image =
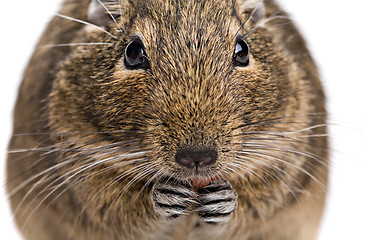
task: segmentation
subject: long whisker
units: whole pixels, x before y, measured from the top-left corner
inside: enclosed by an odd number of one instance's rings
[[[9,197],[13,196],[15,194],[21,189],[25,187],[27,185],[32,181],[52,171],[57,169],[61,169],[62,167],[81,159],[85,158],[87,156],[81,156],[75,159],[73,155],[71,155],[55,165],[44,170],[39,173],[32,176],[23,182],[11,191],[9,193]],[[94,148],[93,151],[83,150],[86,151],[89,155],[94,154],[98,154],[98,157],[102,157],[103,155],[104,154],[100,154],[101,152],[105,152],[104,155],[110,155],[110,154],[115,153],[120,151],[119,148],[114,148],[114,150],[107,145],[101,147],[100,146],[101,150],[94,150],[100,148]],[[136,153],[137,155],[141,152],[131,152],[123,157],[127,158],[134,157]],[[36,165],[37,162],[32,164],[26,171],[31,171]],[[7,181],[7,184],[16,179],[16,176],[15,178]],[[50,154],[55,151],[51,151],[44,153],[46,154]],[[118,155],[114,158],[120,158],[121,156],[122,155]]]
[[[151,167],[152,164],[149,162],[148,161],[145,165],[141,164],[139,169],[137,168],[129,173],[134,173],[138,170],[142,170],[142,171],[135,175],[123,188],[120,192],[120,196],[121,195],[129,189],[138,179],[142,178],[146,174],[144,170],[145,169],[149,170],[153,172],[156,170],[152,168]],[[148,170],[147,173],[149,172]]]
[[[148,181],[145,183],[136,196],[135,199],[138,199],[139,196],[146,188],[148,186],[156,179],[158,180],[156,180],[158,183],[159,179],[160,179],[164,176],[164,172],[167,167],[162,167],[161,169],[154,173],[152,177],[150,177]],[[157,165],[157,163],[153,164],[156,165]]]
[[[115,178],[108,183],[105,188],[100,189],[95,195],[95,196],[88,201],[80,212],[79,216],[81,216],[87,209],[87,208],[91,207],[93,203],[94,203],[99,199],[103,192],[107,191],[112,185],[118,183],[122,178],[126,177],[131,174],[133,173],[131,171],[128,175],[124,173]],[[159,174],[160,176],[162,171],[163,173],[163,169],[161,169],[161,170],[155,173],[149,180],[151,180],[151,181],[155,178],[159,178]],[[117,166],[113,166],[114,169]],[[148,185],[149,183],[150,182],[146,183]],[[142,189],[141,191],[143,191]]]
[[[256,26],[247,33],[244,34],[245,37],[249,36],[258,29],[263,27],[268,23],[274,20],[279,19],[285,19],[289,20],[290,19],[286,16],[279,15],[275,15],[278,13],[274,13],[269,17],[265,19],[263,19],[259,22],[258,22]],[[286,24],[288,24],[287,22]]]
[[[261,151],[264,151],[271,152],[276,150],[280,152],[287,152],[298,155],[306,157],[316,161],[316,162],[325,165],[323,166],[327,166],[327,162],[329,161],[312,153],[308,152],[300,151],[295,149],[289,148],[283,148],[285,147],[267,145],[259,143],[251,142],[250,143],[246,142],[247,146],[251,147],[255,147]],[[246,149],[243,151],[250,152],[255,152],[252,150]]]
[[[57,185],[54,189],[47,194],[43,199],[32,211],[29,215],[25,222],[26,223],[22,226],[24,227],[29,220],[32,215],[37,211],[44,202],[47,199],[54,193],[59,189],[73,178],[86,170],[101,164],[102,163],[107,162],[111,159],[116,158],[114,157],[112,158],[108,158],[95,162],[91,162],[90,164],[84,165],[73,170],[68,172],[66,175],[61,176],[55,180],[46,187],[30,202],[28,206],[24,212],[26,212],[33,203],[40,195],[44,193],[55,183],[61,180],[64,179],[63,181]],[[54,198],[51,202],[52,203],[53,202],[68,189],[71,187],[68,187],[68,188],[64,190]],[[78,181],[71,184],[73,186],[80,181]],[[69,176],[65,179],[66,176],[71,174],[73,175]],[[129,154],[125,154],[123,156],[127,155]]]
[[[113,21],[116,25],[120,32],[124,32],[123,31],[116,20],[113,15],[101,0],[97,0],[97,1],[107,12]]]
[[[56,136],[61,135],[83,135],[102,134],[113,134],[118,133],[131,134],[129,133],[136,134],[140,134],[143,132],[131,130],[116,130],[114,131],[101,131],[83,132],[37,132],[31,133],[33,132],[19,133],[15,133],[12,135],[13,137],[24,136],[28,136],[47,135],[52,135]]]
[[[111,46],[115,44],[113,43],[96,42],[92,42],[88,43],[75,43],[59,44],[54,44],[44,45],[36,48],[38,49],[51,48],[58,47],[62,47],[79,46],[92,46],[105,45],[109,45]]]
[[[78,180],[69,185],[69,186],[58,194],[48,205],[50,205],[57,200],[60,196],[73,187],[82,182],[86,180],[82,178]],[[116,166],[111,166],[98,171],[87,176],[87,178],[90,178],[95,176],[100,175],[100,174],[112,169],[114,169],[118,166],[114,165]],[[125,166],[129,164],[130,163],[125,162],[121,162],[125,164],[119,164],[119,166]],[[140,159],[138,160],[142,160],[141,163],[144,159]],[[134,163],[137,160],[133,160]],[[114,182],[114,180],[112,184],[116,183]],[[100,197],[100,195],[96,195],[99,197]],[[125,176],[126,177],[128,174],[125,175]],[[55,188],[59,188],[58,186]],[[139,164],[137,167],[140,166]],[[142,163],[141,165],[143,165]]]
[[[123,14],[121,0],[118,0],[119,6],[119,11],[121,22],[123,26],[122,28],[125,32],[125,25],[123,19]]]
[[[9,154],[14,153],[22,153],[27,152],[29,153],[21,158],[29,156],[30,152],[46,152],[41,155],[47,155],[51,154],[55,152],[74,152],[79,153],[84,152],[88,154],[86,155],[98,154],[98,158],[103,156],[99,154],[103,152],[107,154],[115,153],[120,151],[121,146],[125,150],[129,150],[129,153],[122,156],[126,158],[134,157],[136,153],[137,155],[141,153],[140,150],[140,144],[138,148],[129,144],[134,143],[139,141],[135,140],[128,140],[126,141],[121,141],[114,143],[109,144],[98,147],[90,148],[84,148],[94,143],[92,142],[83,145],[77,148],[67,148],[67,147],[60,149],[56,147],[40,148],[31,149],[27,149],[9,150],[8,152]],[[62,162],[55,165],[33,176],[19,185],[8,194],[11,196],[29,183],[42,175],[43,175],[58,168],[60,168],[67,164],[71,163],[76,160],[67,160],[74,157],[70,156],[62,161]],[[31,167],[25,171],[29,171],[33,169],[33,165],[35,168],[38,161],[29,166]],[[122,157],[119,154],[117,157],[118,158]],[[40,161],[45,158],[40,158],[39,162]],[[87,156],[82,156],[83,159]],[[11,180],[8,180],[8,184]],[[12,179],[15,180],[16,178]]]
[[[264,157],[264,159],[269,158],[270,158],[278,162],[283,163],[288,166],[301,172],[302,172],[311,178],[316,182],[325,190],[326,188],[318,179],[306,170],[294,164],[275,156],[271,154],[271,155],[264,153],[256,151],[254,151],[250,152],[251,155],[255,155],[257,156]]]
[[[118,40],[118,38],[112,34],[101,27],[98,26],[89,22],[88,22],[78,19],[68,16],[67,16],[59,13],[55,13],[55,15],[65,19],[80,23],[86,25],[87,25],[102,31],[110,36],[115,39]]]
[[[91,145],[92,145],[98,141],[97,139],[93,140],[93,141],[77,147],[78,148],[66,148],[68,147],[62,148],[53,148],[55,147],[48,148],[50,147],[44,148],[38,148],[18,149],[8,150],[9,155],[10,154],[14,153],[35,152],[48,152],[46,153],[55,152],[86,152],[95,153],[99,152],[97,150],[107,151],[112,149],[114,147],[124,146],[121,144],[129,144],[136,143],[140,140],[136,139],[124,141],[121,141],[102,146],[90,148],[84,148]],[[100,138],[104,140],[106,138]],[[132,147],[134,146],[129,146]]]
[[[262,133],[269,134],[276,136],[283,135],[288,135],[303,132],[311,130],[322,127],[326,127],[328,125],[326,124],[319,124],[317,125],[316,125],[308,127],[298,130],[294,131],[280,132],[271,132],[263,131],[255,132],[251,132],[248,134],[253,134],[258,133],[258,134]]]
[[[115,159],[122,159],[131,158],[133,159],[129,161],[135,161],[137,160],[132,158],[137,157],[146,154],[143,152],[134,152],[136,153],[121,154],[94,162],[91,157],[90,161],[86,161],[83,165],[76,168],[71,171],[67,171],[67,174],[61,174],[61,176],[55,180],[50,185],[64,178],[68,175],[73,173],[73,172],[77,171],[76,175],[88,169],[96,166],[106,162],[109,162]],[[60,168],[81,159],[85,158],[87,156],[80,156],[76,159],[73,155],[61,161],[61,162],[35,175],[25,181],[16,188],[12,190],[9,194],[11,196],[24,187],[29,183],[39,177],[47,173]],[[109,155],[114,152],[112,152],[108,151],[103,154],[98,154],[98,158],[99,157],[103,158],[103,155]],[[48,188],[49,186],[45,187]]]
[[[238,159],[247,160],[253,163],[257,166],[259,167],[262,166],[268,167],[267,168],[275,170],[276,172],[280,172],[284,174],[284,175],[288,177],[304,190],[302,186],[297,180],[296,178],[284,170],[274,164],[271,164],[267,162],[267,158],[266,160],[265,158],[266,162],[258,159],[256,158],[245,156],[237,155]],[[237,163],[241,164],[241,160]],[[253,154],[251,155],[256,155],[254,154]],[[262,157],[262,155],[259,156]],[[256,161],[258,163],[255,163]],[[264,171],[262,170],[261,170],[259,171]]]
[[[255,13],[263,8],[263,6],[259,7],[259,5],[256,5],[254,9],[251,11],[250,15],[246,18],[237,31],[235,35],[235,39],[236,38],[241,30],[241,28],[243,33],[245,31],[245,27],[247,23],[251,20]]]
[[[109,189],[115,184],[119,183],[122,178],[124,178],[133,173],[134,172],[127,172],[129,173],[124,173],[111,180],[108,184],[106,184],[104,188],[100,189],[96,195],[92,198],[89,201],[85,206],[83,210],[83,211],[87,209],[89,205],[93,203],[91,202],[95,202],[98,198],[99,199],[102,193],[107,191]],[[92,175],[94,176],[101,173],[102,172],[104,172],[104,168],[103,170],[98,171],[98,173]],[[109,168],[116,168],[116,166],[113,166]],[[136,167],[137,169],[140,165]],[[140,170],[139,168],[138,170]]]
[[[272,164],[267,163],[257,159],[245,156],[238,156],[238,159],[233,162],[237,165],[235,165],[238,169],[242,169],[243,171],[247,171],[246,166],[247,164],[244,164],[245,166],[240,167],[241,164],[242,166],[242,160],[243,160],[248,160],[255,165],[260,166],[254,163],[259,162],[260,164],[275,170],[275,172],[279,172],[283,173],[286,177],[289,177],[292,182],[296,184],[300,189],[301,192],[306,193],[308,193],[307,192],[302,185],[298,182],[296,178],[284,170]],[[297,191],[298,193],[299,189],[294,190],[284,179],[278,179],[276,175],[274,175],[270,174],[269,177],[273,179],[274,179],[274,181],[280,182],[286,186],[289,191],[297,201],[298,201],[296,193]],[[265,183],[271,190],[274,195],[276,193],[273,189],[269,183],[269,181],[265,179]],[[260,175],[260,179],[263,180],[263,179]],[[262,170],[263,169],[258,170],[261,172]]]
[[[51,172],[66,165],[74,161],[73,159],[69,159],[71,160],[61,162],[51,167],[46,169],[39,173],[35,175],[33,175],[29,178],[10,191],[8,194],[9,198],[10,198],[26,186],[31,182],[44,175],[48,173],[53,173]]]
[[[142,173],[145,172],[144,169],[150,169],[151,167],[150,168],[151,163],[149,162],[145,162],[126,171],[121,174],[117,177],[112,180],[107,186],[106,188],[100,190],[99,193],[100,193],[107,190],[114,184],[120,181],[120,180],[129,176],[137,171],[142,171]],[[92,200],[91,198],[88,204],[87,204],[86,205],[82,211],[85,211],[87,206],[88,205],[89,205],[93,202],[91,201],[95,201],[100,198],[100,194],[98,195],[96,195]],[[119,193],[119,195],[123,194],[129,187],[128,184],[132,184],[130,183],[131,182],[127,183]],[[105,169],[102,169],[98,174],[105,171]],[[117,167],[115,166],[117,165],[113,166],[111,167],[113,168]],[[137,178],[139,178],[140,175],[141,174],[136,174],[139,175]],[[136,177],[136,176],[132,179],[133,181]],[[91,177],[90,175],[87,177]]]
[[[253,126],[261,126],[279,124],[295,124],[299,123],[308,124],[308,120],[319,119],[325,119],[326,115],[325,113],[316,113],[312,114],[306,114],[302,116],[298,115],[299,116],[292,115],[294,116],[284,116],[267,119],[261,120],[254,122],[250,122],[242,124],[232,129],[234,130],[246,127]],[[293,120],[282,121],[286,119],[295,119],[295,121]],[[297,121],[301,119],[304,119],[300,121]]]

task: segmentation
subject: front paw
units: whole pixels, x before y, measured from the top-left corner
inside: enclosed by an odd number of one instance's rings
[[[156,183],[153,188],[152,193],[152,198],[153,206],[156,212],[162,216],[166,218],[176,218],[183,214],[186,214],[188,209],[192,204],[197,202],[193,199],[196,197],[196,193],[191,190],[191,186],[185,185],[183,183],[171,182],[163,182],[161,183]]]
[[[198,211],[198,215],[207,223],[224,223],[229,221],[233,213],[237,207],[237,193],[233,188],[228,181],[222,180],[218,180],[205,187],[198,190],[198,204],[196,210]]]

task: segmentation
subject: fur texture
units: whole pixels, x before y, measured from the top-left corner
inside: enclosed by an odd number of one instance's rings
[[[10,143],[7,169],[9,194],[16,221],[26,239],[46,240],[51,239],[97,240],[104,239],[178,239],[303,240],[314,239],[318,228],[326,193],[328,157],[324,96],[315,66],[302,38],[284,12],[272,1],[232,1],[144,0],[130,1],[66,0],[61,11],[48,26],[25,72],[14,113],[14,133]],[[215,149],[218,159],[206,168],[192,170],[180,166],[175,160],[176,153],[183,149],[207,149]],[[125,66],[125,49],[128,43],[137,38],[142,41],[151,68],[131,70]],[[250,64],[246,67],[236,67],[232,62],[237,38],[244,39],[250,47]],[[80,21],[90,21],[100,26],[85,25]]]

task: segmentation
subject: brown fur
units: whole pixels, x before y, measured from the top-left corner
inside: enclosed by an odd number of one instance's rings
[[[327,142],[326,138],[324,96],[315,66],[300,35],[288,18],[276,19],[255,30],[255,22],[248,21],[240,34],[250,33],[246,38],[251,50],[251,65],[247,68],[234,68],[232,62],[236,34],[253,9],[239,9],[243,1],[221,1],[149,0],[144,1],[123,2],[123,21],[126,31],[121,33],[112,21],[106,29],[116,36],[117,40],[99,30],[92,30],[84,25],[57,17],[50,23],[38,46],[61,43],[108,42],[112,45],[42,48],[36,49],[27,69],[20,89],[14,116],[14,135],[10,142],[8,164],[8,189],[17,224],[27,239],[236,239],[248,240],[315,239],[324,202],[327,182]],[[201,222],[195,212],[168,222],[154,211],[151,201],[151,190],[154,183],[168,177],[184,180],[194,177],[194,173],[184,171],[174,160],[175,153],[182,147],[213,146],[218,150],[218,161],[199,175],[203,179],[218,174],[232,184],[238,195],[238,207],[229,223],[211,225]],[[151,66],[150,70],[126,70],[123,60],[124,48],[137,33],[142,35]],[[86,21],[88,1],[66,0],[60,13]],[[273,1],[267,0],[265,6],[267,18],[275,14],[286,16]],[[236,160],[240,156],[245,159],[238,168]]]

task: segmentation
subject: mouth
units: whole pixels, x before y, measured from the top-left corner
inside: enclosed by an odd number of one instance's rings
[[[210,184],[211,183],[220,179],[220,176],[218,174],[213,176],[205,178],[201,177],[194,177],[189,179],[190,184],[194,187],[198,189],[202,188]]]

